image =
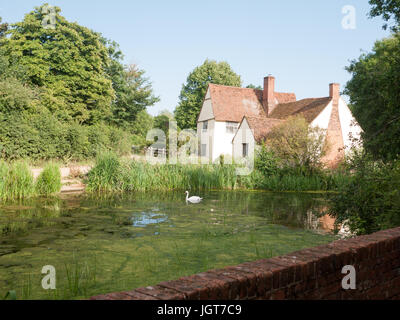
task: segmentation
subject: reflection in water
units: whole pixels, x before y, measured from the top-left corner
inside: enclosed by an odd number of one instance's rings
[[[326,232],[333,231],[334,227],[335,219],[330,216],[327,214],[321,215],[321,212],[325,212],[323,211],[327,208],[321,206],[320,211],[316,212],[315,209],[309,210],[308,209],[304,225],[306,229],[314,230],[318,232],[322,232],[320,231]]]
[[[201,192],[205,201],[196,205],[186,205],[184,192],[119,194],[106,196],[63,195],[59,198],[32,199],[16,203],[6,203],[0,207],[0,295],[9,290],[16,290],[19,296],[31,299],[54,298],[83,298],[102,293],[128,290],[208,270],[283,254],[332,241],[334,237],[328,233],[329,223],[319,216],[326,205],[324,198],[315,194],[248,192],[213,192]],[[42,276],[40,270],[45,265],[53,265],[57,271],[57,290],[50,294],[40,287]],[[71,274],[75,274],[78,279],[71,279]]]
[[[168,217],[165,215],[159,213],[151,212],[142,212],[137,216],[136,214],[132,219],[132,225],[136,227],[145,227],[152,224],[158,224],[167,221]]]

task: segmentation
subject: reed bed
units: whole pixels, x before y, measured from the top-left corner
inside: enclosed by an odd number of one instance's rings
[[[333,173],[321,173],[317,175],[306,176],[300,175],[279,175],[265,176],[255,169],[249,176],[240,176],[236,174],[236,166],[215,164],[211,165],[181,164],[152,164],[130,160],[122,160],[112,153],[106,153],[97,158],[95,166],[89,173],[86,181],[87,191],[100,193],[105,192],[146,191],[191,190],[225,190],[248,189],[259,189],[273,191],[321,191],[336,190],[339,184],[349,178],[344,175]]]
[[[32,172],[26,161],[20,161],[14,162],[9,164],[3,161],[0,161],[0,199],[4,201],[7,200],[18,200],[40,195],[48,195],[54,193],[59,192],[61,188],[61,177],[59,167],[54,164],[48,164],[35,182]]]
[[[60,169],[58,165],[54,163],[47,163],[36,182],[36,193],[40,195],[49,195],[54,194],[60,192],[62,186]]]

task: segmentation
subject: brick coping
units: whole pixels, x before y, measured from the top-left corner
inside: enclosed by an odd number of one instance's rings
[[[342,240],[338,240],[328,244],[302,250],[274,258],[243,263],[239,265],[209,271],[175,280],[162,282],[157,285],[125,292],[113,293],[92,297],[91,300],[210,300],[291,299],[400,299],[400,227],[382,231],[369,235]],[[347,265],[351,265],[355,267],[357,288],[353,290],[343,290],[342,285],[342,280],[346,275],[342,273],[342,268]]]

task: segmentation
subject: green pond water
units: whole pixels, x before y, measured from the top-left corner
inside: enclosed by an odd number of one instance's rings
[[[248,192],[200,192],[205,200],[200,204],[185,204],[185,193],[179,192],[164,193],[137,193],[129,195],[110,196],[102,198],[85,195],[63,195],[56,198],[32,199],[16,203],[4,203],[0,205],[0,299],[10,290],[15,290],[19,299],[77,299],[117,291],[131,290],[138,287],[147,286],[212,269],[275,256],[333,241],[334,237],[329,231],[322,229],[318,214],[323,211],[326,203],[323,195],[314,194]],[[42,267],[47,265],[55,266],[56,272],[56,290],[43,290],[41,283],[43,278]]]

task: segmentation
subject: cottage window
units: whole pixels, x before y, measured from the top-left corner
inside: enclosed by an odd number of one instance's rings
[[[238,127],[238,123],[234,122],[226,122],[226,132],[231,134],[235,133]]]
[[[248,156],[248,143],[243,143],[242,146],[242,154],[243,158]]]
[[[203,124],[202,132],[203,130],[203,132],[207,132],[208,128],[208,121],[204,121]]]

